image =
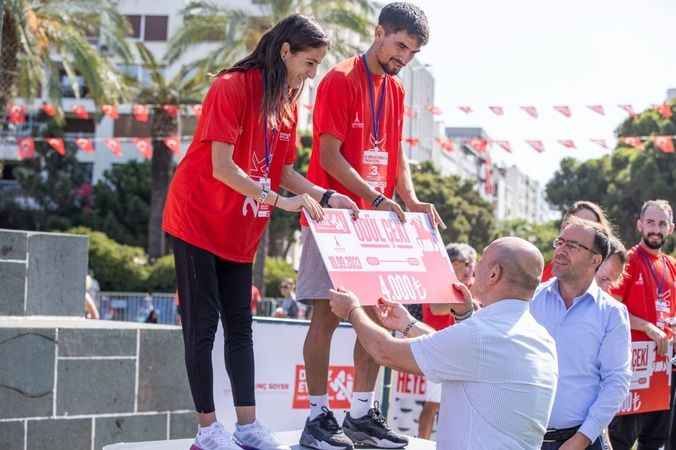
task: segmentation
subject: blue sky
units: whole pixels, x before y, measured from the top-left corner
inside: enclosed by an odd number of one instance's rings
[[[588,140],[605,137],[613,145],[613,130],[627,115],[616,105],[628,103],[638,110],[665,100],[667,88],[676,88],[676,42],[672,32],[676,18],[676,2],[663,0],[630,1],[626,0],[566,0],[554,1],[514,0],[510,1],[488,0],[456,1],[412,0],[426,11],[431,27],[431,41],[420,53],[421,62],[430,64],[436,80],[435,103],[443,109],[442,119],[448,126],[483,126],[492,138],[510,140],[514,148],[512,156],[497,147],[492,150],[493,158],[519,165],[527,173],[542,181],[549,179],[557,168],[562,157],[571,155],[584,159],[601,156],[605,151]],[[545,153],[539,155],[525,143],[524,139],[542,139],[547,147]],[[552,110],[552,105],[571,105],[574,112],[569,120]],[[541,119],[534,120],[518,108],[522,105],[536,105]],[[556,143],[556,139],[575,139],[578,149],[567,149]],[[605,105],[606,115],[602,117],[586,108],[590,104]],[[493,105],[505,106],[505,115],[497,118],[488,108]],[[467,115],[457,109],[457,105],[472,105],[477,112]]]

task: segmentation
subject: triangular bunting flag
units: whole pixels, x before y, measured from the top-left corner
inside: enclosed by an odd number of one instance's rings
[[[620,140],[623,144],[627,145],[639,150],[643,150],[645,145],[642,141],[640,137],[621,137]]]
[[[480,152],[482,152],[486,150],[488,143],[489,142],[485,139],[479,138],[472,138],[469,142],[470,146],[474,148],[476,150]]]
[[[419,139],[417,138],[410,137],[405,139],[405,143],[406,141],[411,147],[415,147],[419,143]]]
[[[93,143],[92,143],[91,139],[83,138],[78,138],[75,142],[79,149],[86,153],[93,153],[94,151]]]
[[[103,105],[101,108],[102,112],[107,116],[115,120],[119,118],[119,114],[116,106],[114,105]]]
[[[42,111],[50,117],[54,117],[55,116],[57,112],[55,107],[49,103],[45,102],[44,102],[41,108]]]
[[[489,109],[496,115],[500,116],[504,115],[504,112],[503,107],[499,106],[489,106]]]
[[[61,156],[65,156],[65,149],[64,140],[61,138],[47,138],[46,140],[49,145]]]
[[[32,158],[35,156],[35,143],[33,138],[29,137],[25,137],[17,139],[17,156],[20,161],[25,159]]]
[[[526,144],[527,143],[535,150],[541,153],[545,150],[543,142],[540,140],[526,140]]]
[[[506,151],[510,153],[512,152],[512,150],[510,142],[506,140],[496,140],[494,142]]]
[[[529,115],[534,118],[538,118],[538,114],[537,109],[535,106],[521,106],[520,108]]]
[[[618,105],[618,107],[624,110],[628,115],[632,117],[636,115],[636,114],[632,106],[633,105],[627,104],[620,104],[622,105]]]
[[[605,139],[590,139],[591,142],[596,144],[601,147],[605,149],[607,149],[609,148],[607,143]]]
[[[175,118],[178,116],[179,111],[179,107],[176,105],[163,105],[163,109],[170,117]]]
[[[655,146],[660,150],[665,153],[674,153],[675,151],[674,145],[671,136],[655,136]]]
[[[573,115],[569,106],[561,105],[552,107],[557,111],[566,117],[570,118]]]
[[[662,116],[664,118],[668,119],[672,117],[673,113],[671,105],[667,104],[661,104],[663,105],[658,105],[656,109]]]
[[[108,138],[104,140],[104,143],[112,153],[114,155],[119,158],[122,154],[121,146],[119,140],[115,138]]]
[[[605,115],[604,107],[601,105],[588,105],[588,108],[593,111],[601,115]]]
[[[558,141],[562,146],[567,148],[574,149],[576,148],[574,141],[569,139],[560,139],[562,140],[558,140]]]
[[[26,121],[26,108],[21,105],[11,105],[9,108],[8,117],[9,123],[16,125],[24,124]]]
[[[459,109],[466,114],[468,114],[472,113],[472,108],[469,106],[459,106],[458,109]]]
[[[151,159],[153,152],[152,143],[150,138],[134,138],[133,141],[136,146],[139,153],[147,159]]]
[[[149,109],[147,105],[136,104],[132,106],[132,113],[136,121],[146,123],[149,119]]]
[[[180,140],[178,136],[169,136],[162,139],[164,143],[170,150],[174,155],[178,155],[180,153],[181,149]]]
[[[74,113],[77,118],[85,120],[89,118],[89,114],[87,110],[83,105],[79,104],[73,106],[71,111]]]

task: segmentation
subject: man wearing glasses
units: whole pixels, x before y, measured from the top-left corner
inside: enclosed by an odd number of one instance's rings
[[[609,296],[595,282],[595,274],[610,252],[608,231],[598,224],[573,217],[554,243],[553,279],[541,285],[535,295],[530,307],[532,315],[554,338],[558,355],[559,377],[554,404],[542,450],[560,450],[604,449],[603,431],[609,424],[628,393],[631,376],[630,326],[626,307]]]

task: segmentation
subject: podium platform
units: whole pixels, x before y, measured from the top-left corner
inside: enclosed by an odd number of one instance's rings
[[[193,442],[191,438],[190,439],[176,440],[155,441],[132,443],[120,443],[104,446],[102,450],[188,450]],[[281,442],[291,446],[292,450],[298,450],[305,449],[298,444],[301,432],[301,429],[296,431],[280,432],[274,434],[279,438]],[[407,450],[436,450],[436,443],[433,441],[416,438],[409,438],[410,440]]]

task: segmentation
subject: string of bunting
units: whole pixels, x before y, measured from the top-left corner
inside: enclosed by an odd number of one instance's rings
[[[181,115],[188,115],[199,117],[202,111],[202,104],[177,105],[133,104],[131,107],[131,114],[137,122],[148,123],[152,111],[157,108],[160,108],[171,117],[175,118]],[[7,119],[10,124],[17,125],[25,124],[28,111],[36,112],[41,111],[51,117],[57,116],[58,111],[57,107],[47,102],[43,102],[38,108],[29,108],[28,106],[20,104],[12,104],[7,107]],[[69,112],[79,119],[90,119],[90,113],[88,109],[82,104],[76,104],[71,107]],[[99,110],[102,114],[115,120],[119,118],[120,113],[117,105],[102,105]]]

